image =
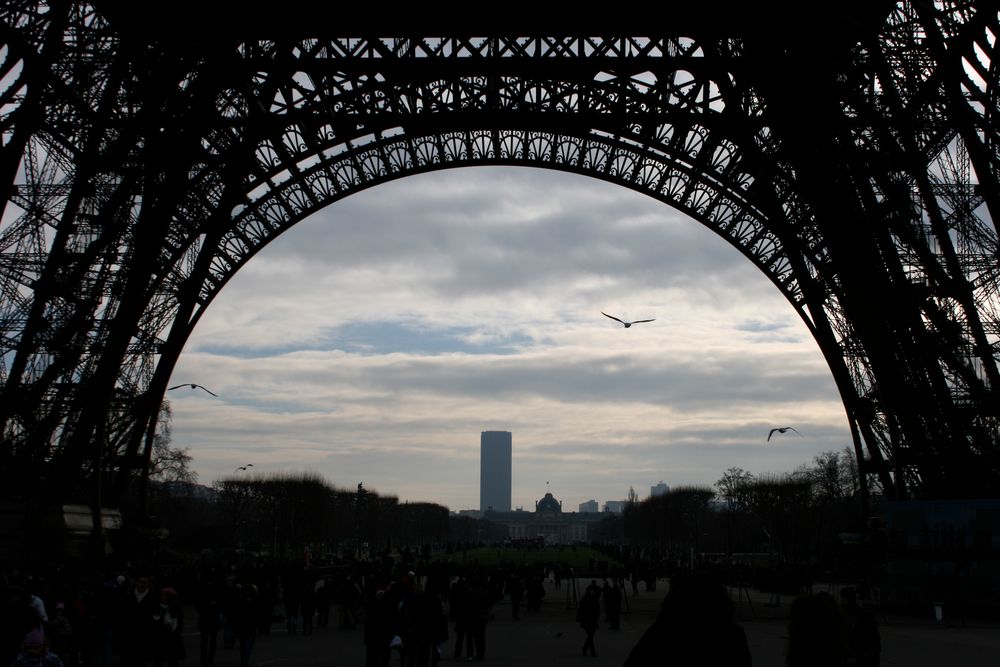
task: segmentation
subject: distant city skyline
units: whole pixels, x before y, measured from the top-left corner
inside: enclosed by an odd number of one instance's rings
[[[189,449],[200,481],[208,484],[251,462],[255,474],[309,470],[344,488],[364,487],[411,501],[436,501],[454,510],[478,508],[479,432],[510,429],[518,440],[511,505],[532,508],[548,489],[570,509],[589,499],[624,499],[631,485],[640,494],[662,478],[671,486],[714,483],[729,466],[757,473],[789,472],[821,452],[851,445],[847,420],[829,369],[795,310],[745,257],[704,227],[656,201],[601,181],[549,171],[511,168],[467,168],[409,177],[360,192],[313,215],[268,245],[231,280],[198,323],[169,384],[198,383],[217,393],[171,391],[173,446]],[[792,425],[803,437],[766,439],[770,428]],[[627,329],[600,312],[626,319],[656,319]]]

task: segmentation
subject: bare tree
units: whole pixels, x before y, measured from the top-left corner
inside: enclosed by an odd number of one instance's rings
[[[743,511],[747,509],[749,489],[755,478],[753,474],[739,467],[730,467],[715,484],[719,496],[725,499],[729,511]]]
[[[854,452],[847,447],[842,450],[822,452],[814,457],[812,466],[803,466],[801,472],[813,482],[817,502],[829,502],[853,498],[860,492],[860,484]]]
[[[168,401],[163,401],[158,417],[158,431],[154,438],[150,462],[149,479],[160,482],[181,482],[193,485],[197,480],[197,473],[189,468],[193,459],[188,449],[179,449],[171,447],[171,426],[172,412]]]

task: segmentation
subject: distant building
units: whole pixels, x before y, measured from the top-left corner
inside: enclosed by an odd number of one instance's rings
[[[624,510],[627,501],[621,500],[609,500],[604,503],[603,512],[618,513],[622,513]]]
[[[599,506],[598,501],[592,499],[585,502],[579,504],[578,509],[580,513],[597,513],[599,510]]]
[[[490,521],[506,526],[511,540],[536,540],[540,538],[546,544],[566,544],[589,540],[589,527],[602,519],[598,512],[562,512],[562,504],[550,493],[546,493],[543,498],[536,502],[534,512],[486,512],[485,517]]]
[[[669,486],[662,481],[657,484],[650,487],[650,497],[655,497],[665,495],[669,490]]]
[[[481,435],[480,511],[511,512],[512,480],[512,434],[507,431],[483,431]]]

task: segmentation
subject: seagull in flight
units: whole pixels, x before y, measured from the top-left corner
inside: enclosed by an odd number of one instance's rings
[[[201,385],[192,383],[185,383],[187,384],[182,384],[171,387],[168,388],[168,391],[177,389],[183,387],[188,387],[192,389],[199,388],[212,395],[213,396],[218,397],[218,395],[211,391]]]
[[[623,324],[625,328],[630,328],[633,324],[651,322],[656,320],[654,319],[648,319],[633,321],[625,321],[613,316],[607,314],[601,311],[602,315],[604,315],[609,318],[617,321]]]
[[[771,429],[768,436],[767,441],[769,441],[775,432],[783,434],[790,430],[801,436],[801,435],[797,430],[789,426],[784,427],[780,427]]]
[[[234,469],[234,472],[247,470],[249,467],[253,467],[253,463],[248,463],[248,464],[238,467]]]

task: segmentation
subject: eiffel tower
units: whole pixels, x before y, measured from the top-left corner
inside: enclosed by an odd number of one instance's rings
[[[862,475],[889,498],[994,497],[1000,490],[998,220],[1000,213],[1000,68],[996,63],[1000,19],[994,3],[976,0],[742,3],[737,9],[710,0],[648,16],[623,6],[604,16],[542,16],[531,4],[506,5],[491,19],[354,9],[289,0],[257,15],[232,1],[154,3],[6,0],[0,7],[0,193],[0,462],[6,490],[17,493],[45,481],[61,499],[80,496],[98,473],[113,500],[147,469],[160,404],[179,354],[199,319],[228,280],[270,240],[319,209],[358,191],[413,174],[470,165],[516,165],[549,168],[599,178],[651,196],[707,226],[755,264],[791,303],[814,337],[840,390]]]

